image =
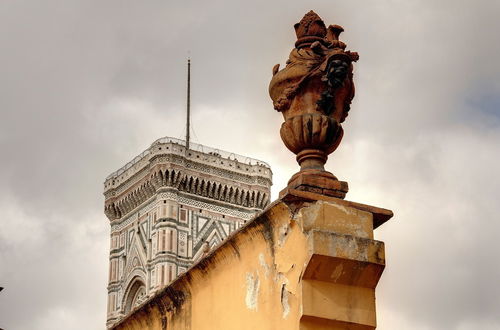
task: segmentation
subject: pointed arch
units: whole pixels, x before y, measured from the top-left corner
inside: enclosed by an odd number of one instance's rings
[[[168,185],[170,186],[174,186],[175,182],[174,183],[175,174],[175,170],[171,170],[170,172],[169,170],[168,179]]]
[[[114,218],[118,218],[122,217],[120,215],[119,209],[115,203],[113,203],[112,206],[112,210],[114,217]]]
[[[128,203],[128,196],[127,196],[123,199],[122,203],[124,212],[125,215],[127,213],[129,208]]]
[[[259,191],[257,194],[257,198],[256,207],[261,208],[262,197],[262,193]]]
[[[161,180],[160,175],[158,170],[157,172],[155,172],[154,176],[154,180],[153,180],[155,187],[156,188],[161,186]]]
[[[241,193],[239,188],[236,188],[235,197],[235,202],[236,204],[241,205]]]
[[[222,186],[220,195],[219,196],[219,200],[223,201],[225,198],[227,186],[225,185],[220,185]]]
[[[206,186],[207,194],[206,196],[210,198],[212,198],[212,185],[211,181],[207,181]]]
[[[179,182],[178,187],[178,189],[182,191],[186,191],[187,177],[188,176],[184,175]]]
[[[146,285],[145,277],[141,276],[142,275],[137,275],[132,278],[129,282],[126,288],[125,293],[123,296],[122,307],[125,314],[129,313],[142,302],[143,299],[145,299],[145,295]]]
[[[219,199],[221,187],[220,183],[216,183],[215,186],[214,199]]]
[[[148,196],[148,198],[152,196],[155,192],[154,186],[153,185],[151,181],[150,180],[147,184]]]
[[[190,182],[190,193],[196,193],[196,179],[193,177],[191,177]]]
[[[163,185],[164,179],[164,174],[162,170],[160,169],[158,172],[158,182],[159,186],[163,186],[164,184]]]
[[[179,171],[175,172],[174,170],[172,173],[173,181],[173,185],[177,188],[178,188],[180,184],[181,172]]]
[[[269,199],[268,194],[264,194],[263,202],[262,204],[262,208],[268,207],[267,206],[269,202]]]
[[[200,189],[201,195],[205,197],[206,195],[207,197],[207,190],[206,183],[204,179],[201,180]]]
[[[136,189],[132,194],[132,203],[133,207],[131,208],[135,208],[138,205],[140,201],[139,194],[139,189]]]
[[[197,178],[196,177],[195,184],[195,189],[194,193],[198,195],[201,195],[201,184],[199,179]]]
[[[249,194],[248,190],[245,190],[245,192],[243,198],[242,205],[246,207],[248,207],[248,202]]]
[[[172,180],[172,178],[173,170],[166,169],[165,174],[165,180],[166,184],[164,185],[168,186],[172,186],[173,185]]]

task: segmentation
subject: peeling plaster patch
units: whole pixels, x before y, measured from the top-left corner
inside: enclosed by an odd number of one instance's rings
[[[265,258],[263,253],[260,253],[259,256],[259,261],[260,265],[264,268],[265,272],[265,277],[268,278],[270,269],[269,265],[266,263]]]
[[[343,235],[337,240],[332,240],[329,245],[329,249],[335,255],[339,257],[352,257],[354,252],[359,258],[364,258],[365,261],[367,257],[367,253],[366,249],[361,249],[358,245],[358,241],[353,237],[349,235]]]
[[[322,209],[322,203],[323,202],[319,201],[315,203],[306,207],[301,208],[299,212],[297,214],[295,219],[297,220],[308,219],[314,219],[318,217],[320,209]]]
[[[283,246],[287,239],[290,231],[290,227],[287,223],[279,228],[279,233],[278,246],[281,247]]]
[[[285,319],[286,319],[290,312],[290,306],[288,300],[289,293],[286,289],[286,284],[284,284],[282,285],[281,294],[281,302],[283,310],[282,316],[284,320]]]
[[[276,277],[275,280],[277,283],[281,282],[282,284],[282,286],[287,286],[289,284],[289,280],[288,279],[283,273],[279,272]]]
[[[253,310],[257,310],[258,306],[258,297],[260,285],[260,281],[257,273],[255,276],[251,273],[247,273],[246,276],[246,292],[247,290],[245,301],[247,308]]]
[[[350,215],[355,215],[358,213],[352,208],[347,208],[342,205],[337,204],[333,203],[328,203],[329,206],[334,207],[340,210],[344,213]]]
[[[343,265],[342,263],[338,265],[337,265],[333,271],[331,275],[331,279],[335,281],[337,281],[340,276],[342,275],[343,271]]]

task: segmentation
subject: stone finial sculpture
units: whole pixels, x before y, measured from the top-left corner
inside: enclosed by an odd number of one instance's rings
[[[346,45],[338,39],[343,28],[337,25],[331,25],[327,28],[319,16],[311,10],[294,26],[297,36],[297,40],[284,69],[279,70],[279,64],[273,68],[273,77],[270,83],[269,90],[275,109],[283,114],[285,121],[281,126],[280,135],[287,148],[297,155],[297,161],[302,169],[289,180],[288,188],[309,191],[344,198],[348,188],[346,182],[338,181],[333,174],[324,170],[324,165],[328,157],[338,146],[343,136],[343,130],[341,124],[347,117],[351,101],[354,96],[353,67],[352,63],[359,59],[358,53],[345,51]]]

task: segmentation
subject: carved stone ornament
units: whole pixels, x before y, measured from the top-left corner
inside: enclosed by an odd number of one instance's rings
[[[273,67],[273,77],[270,83],[269,91],[275,109],[282,113],[285,121],[281,126],[280,135],[287,148],[297,155],[297,161],[302,169],[289,180],[288,188],[310,191],[344,198],[348,188],[346,182],[338,181],[333,174],[324,170],[324,165],[328,157],[339,145],[343,136],[342,123],[348,114],[355,90],[353,80],[353,63],[359,59],[358,53],[345,50],[346,44],[338,39],[343,28],[337,25],[331,25],[327,28],[321,18],[311,10],[294,26],[297,40],[284,69],[279,70],[279,63]]]

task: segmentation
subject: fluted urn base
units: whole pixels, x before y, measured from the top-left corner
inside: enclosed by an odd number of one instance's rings
[[[293,189],[318,193],[339,198],[344,198],[348,190],[347,182],[340,181],[331,173],[324,170],[324,165],[327,161],[328,155],[336,149],[342,139],[343,133],[341,125],[333,118],[317,113],[308,113],[295,116],[286,119],[281,128],[280,133],[283,141],[288,148],[290,150],[296,154],[296,158],[301,168],[299,172],[292,176],[288,184],[287,189]]]

